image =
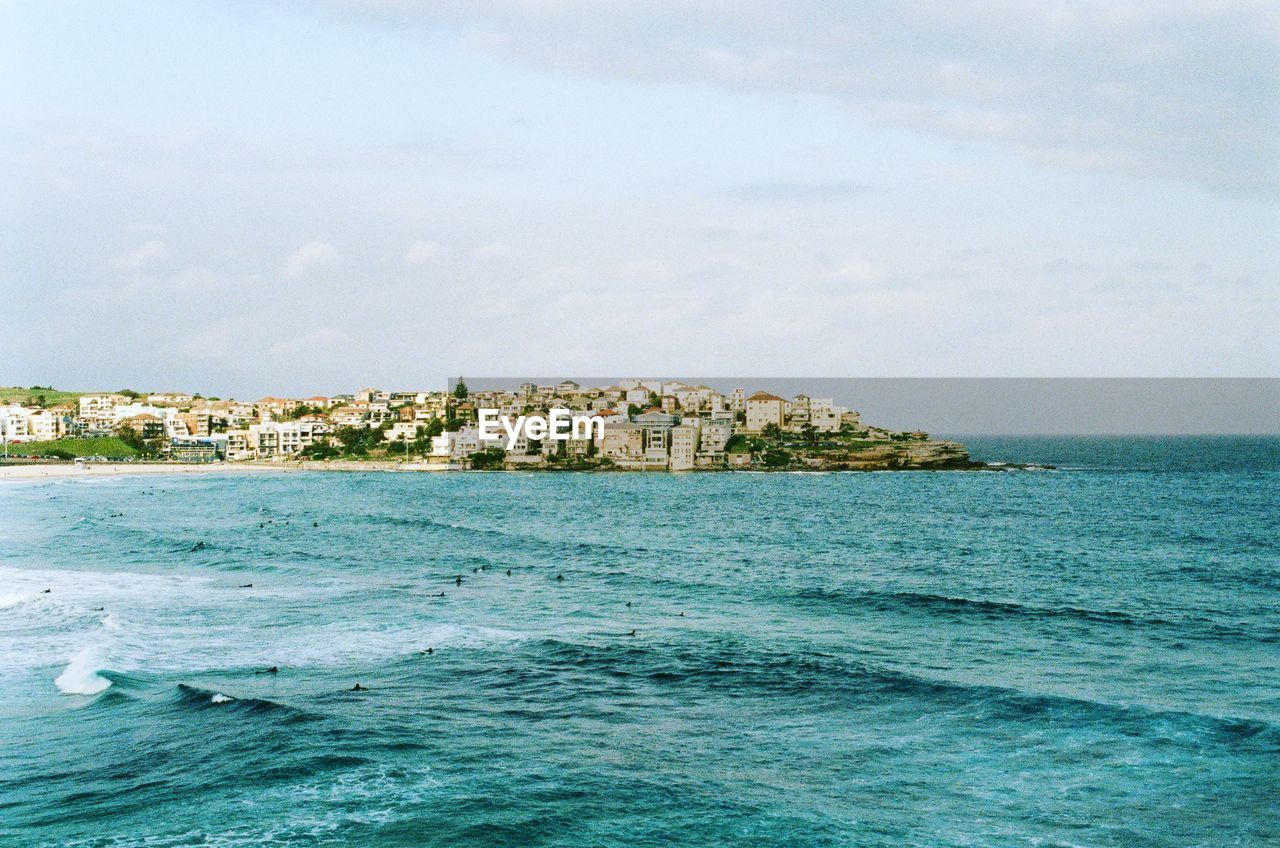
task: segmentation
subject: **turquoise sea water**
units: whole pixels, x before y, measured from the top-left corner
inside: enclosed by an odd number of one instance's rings
[[[1056,463],[1056,472],[817,474],[310,474],[134,478],[0,484],[0,845],[154,846],[363,845],[1259,846],[1280,842],[1280,439],[968,439],[977,457]]]

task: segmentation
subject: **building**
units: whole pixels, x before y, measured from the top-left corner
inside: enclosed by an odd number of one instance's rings
[[[712,418],[702,422],[696,459],[696,464],[705,467],[719,466],[724,461],[727,444],[733,433],[733,425],[731,420],[724,418]]]
[[[30,429],[30,419],[31,411],[19,404],[0,406],[0,439],[6,443],[24,442],[33,440]]]
[[[841,425],[841,415],[845,410],[835,405],[832,398],[811,398],[809,404],[809,423],[820,432],[838,432]]]
[[[172,457],[177,460],[187,462],[202,462],[215,461],[226,456],[227,452],[228,438],[224,435],[210,437],[174,437],[170,443],[170,452]]]
[[[763,391],[759,391],[745,399],[745,430],[749,432],[761,432],[766,426],[774,425],[780,428],[786,423],[786,408],[787,402],[782,398]]]
[[[253,456],[249,448],[249,434],[247,429],[228,429],[225,434],[226,441],[223,455],[228,459],[237,460],[249,459]]]
[[[92,394],[79,396],[79,418],[84,429],[88,431],[99,432],[109,432],[118,420],[115,414],[115,409],[117,405],[128,403],[129,398],[123,395],[115,394]]]
[[[212,413],[206,411],[178,413],[177,419],[185,428],[186,436],[201,438],[210,436],[213,430],[213,418]]]
[[[626,403],[630,405],[643,406],[649,404],[650,395],[649,390],[641,385],[636,387],[627,389],[625,396]]]
[[[185,393],[159,393],[147,395],[146,399],[148,403],[157,405],[176,406],[188,406],[192,403],[194,399],[193,395]]]
[[[608,420],[605,425],[603,435],[600,440],[599,451],[600,455],[621,465],[642,460],[644,452],[643,427],[624,420],[614,421]]]
[[[303,421],[283,422],[267,421],[249,426],[247,433],[247,448],[250,453],[258,458],[266,458],[296,455],[313,444],[328,431],[326,426],[315,422]],[[228,450],[232,445],[229,437]]]
[[[690,417],[670,430],[670,470],[675,471],[695,468],[697,456],[700,446],[701,424],[700,419]]]
[[[384,435],[384,439],[389,442],[393,442],[412,441],[416,439],[419,433],[423,428],[423,424],[413,421],[401,421],[394,424],[388,429]]]
[[[157,439],[166,437],[165,418],[149,412],[143,412],[119,420],[118,426],[128,427],[144,439]]]
[[[28,416],[28,429],[33,441],[48,441],[55,440],[63,436],[67,431],[67,423],[65,417],[52,410],[43,409],[31,411]]]

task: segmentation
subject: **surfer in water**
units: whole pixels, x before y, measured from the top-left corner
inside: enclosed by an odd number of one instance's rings
[[[358,681],[350,691],[368,691],[367,687],[363,687]]]

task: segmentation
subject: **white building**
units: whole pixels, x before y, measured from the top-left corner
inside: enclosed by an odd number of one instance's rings
[[[701,431],[700,420],[696,418],[688,418],[670,430],[670,469],[673,471],[694,469],[696,462],[696,456],[700,447],[700,439]]]
[[[304,421],[281,422],[269,421],[251,425],[248,429],[246,435],[247,451],[258,458],[295,455],[316,442],[317,438],[327,432],[327,428],[318,422]],[[232,432],[228,431],[228,451],[232,448]]]
[[[745,429],[750,432],[760,432],[767,426],[772,424],[781,427],[785,424],[786,408],[787,403],[783,398],[762,391],[758,391],[745,400]]]
[[[30,417],[32,411],[18,404],[12,404],[0,407],[0,440],[11,443],[24,442],[33,440],[30,428]]]
[[[127,403],[129,399],[125,396],[117,394],[92,394],[80,396],[78,403],[79,407],[79,417],[87,428],[93,430],[109,430],[117,421],[114,411],[116,405]]]

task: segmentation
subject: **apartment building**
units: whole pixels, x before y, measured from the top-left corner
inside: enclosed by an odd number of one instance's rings
[[[745,431],[758,433],[770,424],[782,427],[786,422],[786,410],[787,402],[782,398],[763,391],[758,391],[745,400]]]

